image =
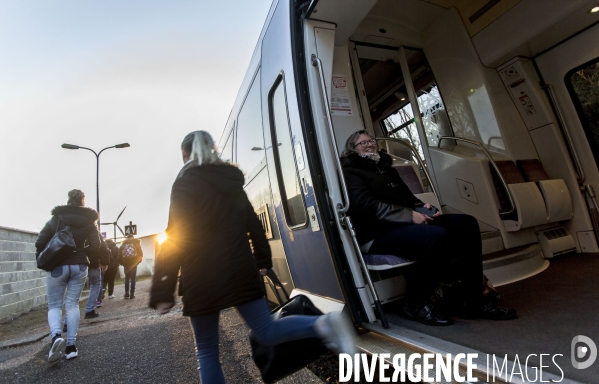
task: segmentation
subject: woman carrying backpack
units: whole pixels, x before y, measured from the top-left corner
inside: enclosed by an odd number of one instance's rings
[[[52,217],[45,225],[41,231],[35,244],[37,252],[36,257],[42,252],[57,230],[69,226],[73,235],[76,247],[75,251],[64,258],[59,266],[47,274],[48,323],[52,340],[48,358],[48,363],[54,363],[60,360],[65,352],[65,341],[61,333],[62,308],[64,303],[66,311],[67,336],[66,345],[66,358],[71,359],[79,356],[75,345],[80,316],[79,301],[88,273],[89,260],[85,250],[94,251],[100,248],[100,234],[95,224],[98,217],[97,212],[90,208],[84,207],[84,192],[74,189],[69,192],[67,205],[56,206],[51,212]]]
[[[140,240],[133,237],[133,235],[127,235],[120,247],[120,263],[123,265],[125,274],[125,292],[124,299],[131,299],[135,298],[136,277],[137,269],[137,265],[143,260],[143,252],[140,244]]]
[[[174,295],[179,268],[181,272],[183,315],[188,316],[194,333],[201,381],[205,383],[225,383],[219,359],[219,311],[234,306],[251,329],[256,339],[265,345],[274,345],[288,341],[314,337],[320,338],[338,352],[353,354],[356,350],[354,345],[355,329],[337,312],[321,316],[289,316],[274,320],[270,313],[261,276],[272,268],[271,251],[262,226],[243,188],[244,176],[239,169],[220,160],[211,136],[206,131],[195,131],[186,136],[181,147],[184,162],[189,162],[173,185],[166,240],[156,261],[149,305],[162,314],[168,313],[175,303]]]

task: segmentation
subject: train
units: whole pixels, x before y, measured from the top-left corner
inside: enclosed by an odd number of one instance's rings
[[[218,145],[222,159],[237,165],[245,175],[245,191],[262,223],[273,253],[275,278],[266,280],[269,301],[280,304],[290,295],[305,294],[323,311],[345,310],[359,330],[359,349],[366,353],[477,353],[477,376],[489,382],[489,374],[501,382],[563,381],[590,382],[599,375],[599,362],[580,370],[580,346],[574,340],[579,334],[599,342],[597,285],[599,208],[595,188],[599,183],[599,2],[583,0],[274,0]],[[411,262],[409,253],[402,264],[390,267],[369,265],[357,243],[340,158],[346,139],[356,130],[367,130],[393,159],[393,165],[416,196],[447,213],[464,213],[476,218],[481,229],[484,274],[501,293],[503,302],[518,309],[521,318],[508,322],[458,321],[450,327],[429,327],[401,317],[396,306],[406,291],[404,272]]]

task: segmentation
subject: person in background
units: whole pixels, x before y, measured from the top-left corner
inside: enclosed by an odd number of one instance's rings
[[[82,191],[76,189],[69,191],[67,205],[56,206],[51,212],[52,218],[45,224],[36,241],[35,246],[37,251],[36,258],[42,252],[57,230],[69,226],[72,232],[77,249],[63,259],[62,264],[47,274],[48,323],[50,328],[51,345],[48,356],[48,363],[54,363],[60,360],[64,354],[67,360],[77,357],[76,338],[80,318],[79,301],[88,273],[89,260],[85,250],[98,250],[101,244],[100,239],[101,237],[95,223],[98,218],[97,211],[84,206],[85,195]],[[66,310],[66,320],[68,327],[66,344],[61,332],[62,310],[63,302]]]
[[[143,260],[143,252],[140,244],[140,240],[133,237],[133,235],[127,235],[125,240],[121,243],[119,255],[121,265],[123,265],[125,274],[125,292],[124,299],[135,299],[135,294],[136,283],[137,265]]]
[[[166,239],[156,260],[149,305],[160,314],[168,313],[175,303],[174,295],[178,274],[181,269],[181,286],[184,316],[189,316],[195,339],[200,376],[203,383],[225,383],[219,359],[219,311],[235,306],[256,337],[264,345],[275,345],[283,342],[312,337],[324,339],[324,343],[338,352],[352,354],[356,351],[354,340],[356,333],[349,321],[336,312],[321,316],[289,316],[274,320],[266,300],[262,278],[272,266],[271,251],[261,223],[257,217],[243,189],[244,176],[239,169],[220,160],[211,136],[206,131],[196,131],[187,135],[182,144],[183,159],[187,166],[173,184]]]
[[[111,238],[105,241],[110,251],[110,261],[107,268],[106,272],[104,273],[103,286],[103,291],[108,290],[108,299],[114,299],[114,282],[118,271],[119,263],[119,249]]]
[[[408,283],[405,301],[402,310],[407,317],[428,325],[451,325],[448,314],[428,300],[439,279],[448,275],[461,281],[463,307],[458,309],[464,318],[481,318],[495,320],[505,320],[517,318],[516,310],[499,308],[483,296],[482,243],[477,220],[468,214],[443,214],[414,196],[392,165],[392,157],[378,150],[375,139],[366,131],[361,129],[348,137],[341,160],[350,201],[349,214],[353,217],[358,242],[363,252],[384,255],[397,255],[417,261],[406,275]],[[417,212],[419,208],[424,209],[426,213]]]
[[[102,269],[105,269],[109,262],[109,258],[110,252],[102,237],[100,236],[101,245],[99,249],[95,250],[88,250],[87,254],[90,262],[88,275],[89,279],[90,292],[85,310],[85,319],[90,319],[98,317],[100,314],[95,311],[96,306],[102,306],[101,300],[102,280]]]

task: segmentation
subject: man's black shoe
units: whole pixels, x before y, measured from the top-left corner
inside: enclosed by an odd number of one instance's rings
[[[86,312],[84,318],[86,319],[97,318],[100,314],[93,310],[89,312]]]
[[[461,317],[465,319],[477,319],[475,318],[494,320],[509,320],[518,318],[516,310],[512,309],[505,309],[496,307],[493,303],[487,303],[485,304],[481,304],[472,308],[466,308],[462,314]]]
[[[406,302],[404,302],[402,309],[403,313],[409,318],[416,320],[426,325],[438,326],[442,326],[451,325],[452,323],[444,314],[437,310],[431,305],[425,302],[421,304],[417,305],[412,305]]]

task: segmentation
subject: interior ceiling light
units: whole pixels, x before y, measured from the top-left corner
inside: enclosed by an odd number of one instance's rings
[[[394,92],[394,96],[399,100],[402,101],[406,100],[406,96],[407,97],[404,93],[397,91],[398,92]]]
[[[593,7],[590,11],[589,13],[595,13],[599,12],[599,6],[595,6],[597,7]]]

